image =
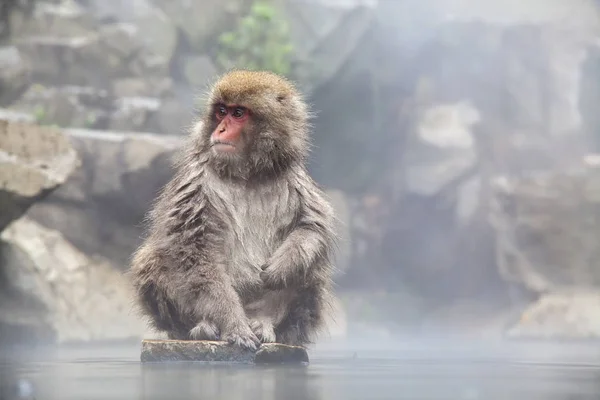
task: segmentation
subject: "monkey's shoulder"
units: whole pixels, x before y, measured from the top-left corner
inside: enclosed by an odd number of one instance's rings
[[[330,214],[334,212],[330,201],[325,191],[313,178],[306,170],[299,170],[296,175],[296,179],[293,180],[295,188],[299,195],[301,202],[304,207],[316,208],[325,214]]]

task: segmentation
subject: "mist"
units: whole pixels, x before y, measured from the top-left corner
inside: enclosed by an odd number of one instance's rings
[[[502,0],[201,0],[2,0],[0,4],[0,322],[1,398],[31,398],[26,389],[17,397],[14,383],[23,378],[39,398],[99,395],[108,398],[160,398],[183,386],[181,397],[237,398],[245,392],[242,379],[259,379],[247,392],[258,398],[280,398],[293,389],[299,398],[396,398],[404,390],[420,398],[441,398],[454,384],[468,388],[451,398],[585,398],[596,396],[600,302],[600,267],[598,263],[600,123],[596,106],[600,100],[600,3],[589,0]],[[139,340],[164,335],[150,330],[133,306],[133,295],[127,275],[131,256],[141,242],[144,218],[162,187],[173,175],[172,162],[204,106],[206,93],[219,75],[232,68],[272,70],[297,83],[313,113],[309,172],[327,193],[339,219],[335,282],[336,301],[326,331],[310,349],[311,363],[307,371],[203,369],[202,383],[195,383],[197,367],[139,367]],[[589,378],[575,390],[568,372],[563,372],[564,384],[540,389],[550,378],[533,366],[527,391],[511,381],[520,375],[509,366],[518,362],[557,368],[568,365],[589,368]],[[486,381],[499,371],[473,367],[477,363],[495,363],[506,375],[506,392]],[[55,381],[72,382],[89,376],[89,385],[61,387]],[[130,392],[106,391],[106,380],[120,383]],[[433,379],[423,360],[441,369]],[[352,384],[354,374],[364,369],[367,377]],[[229,374],[239,375],[226,391]],[[430,382],[439,382],[439,388],[427,392]],[[336,370],[348,387],[336,383]],[[392,384],[394,373],[405,377]],[[378,366],[389,374],[377,375]]]

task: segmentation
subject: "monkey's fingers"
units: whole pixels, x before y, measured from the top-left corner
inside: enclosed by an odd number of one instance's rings
[[[270,321],[262,319],[252,319],[250,322],[250,326],[254,333],[259,338],[262,343],[271,343],[275,342],[276,338],[273,325]]]
[[[224,335],[223,340],[231,344],[255,351],[260,345],[260,341],[252,331],[248,328],[248,332],[234,332]]]
[[[265,289],[276,290],[281,289],[285,287],[285,282],[281,275],[276,271],[270,269],[260,273],[260,277],[263,282]]]

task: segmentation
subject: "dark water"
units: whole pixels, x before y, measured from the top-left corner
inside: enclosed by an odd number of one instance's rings
[[[207,365],[189,363],[143,364],[139,362],[139,345],[86,347],[4,352],[0,360],[1,399],[225,399],[290,399],[336,400],[369,399],[519,400],[563,400],[600,399],[600,343],[560,344],[536,343],[420,342],[414,340],[401,343],[384,343],[379,341],[327,344],[310,350],[311,364],[304,367],[271,367]]]

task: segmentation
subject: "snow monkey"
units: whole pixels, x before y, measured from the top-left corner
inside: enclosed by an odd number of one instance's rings
[[[162,190],[147,218],[147,233],[144,241],[134,254],[130,271],[141,310],[155,329],[166,332],[172,340],[221,340],[255,350],[260,343],[273,342],[302,346],[311,343],[324,324],[325,314],[332,298],[332,259],[336,242],[333,209],[323,192],[307,172],[306,163],[310,142],[309,110],[300,93],[290,81],[273,73],[237,70],[223,75],[208,92],[206,107],[188,137],[188,141],[175,165],[174,177]]]

